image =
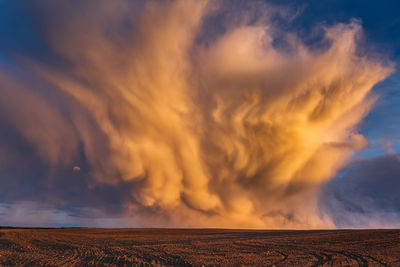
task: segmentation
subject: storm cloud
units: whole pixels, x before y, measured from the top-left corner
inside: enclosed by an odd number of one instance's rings
[[[348,227],[357,228],[399,227],[400,211],[400,197],[398,191],[400,184],[400,156],[397,154],[391,154],[369,159],[360,159],[351,164],[347,169],[336,178],[328,182],[323,188],[323,192],[320,203],[321,208],[329,213],[335,224],[338,227],[344,228]]]
[[[319,199],[320,187],[345,166],[352,153],[365,147],[369,142],[357,131],[357,126],[370,110],[376,98],[371,92],[374,85],[386,78],[394,69],[391,63],[363,53],[362,44],[362,28],[358,20],[319,28],[323,32],[316,44],[306,44],[294,32],[285,32],[275,23],[276,19],[289,20],[294,16],[289,10],[255,2],[243,8],[230,7],[223,1],[176,0],[172,1],[107,1],[87,2],[79,6],[73,2],[35,1],[26,4],[33,10],[32,19],[45,49],[34,56],[16,53],[17,70],[4,65],[0,73],[0,116],[1,136],[0,167],[2,187],[1,201],[8,203],[23,201],[43,202],[57,210],[63,210],[77,217],[124,217],[131,225],[295,228],[336,227],[338,218],[320,207]]]

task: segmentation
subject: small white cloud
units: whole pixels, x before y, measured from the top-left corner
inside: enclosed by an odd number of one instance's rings
[[[79,166],[75,166],[71,169],[74,171],[80,171],[81,169]]]

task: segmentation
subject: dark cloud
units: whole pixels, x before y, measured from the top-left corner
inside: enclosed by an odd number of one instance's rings
[[[353,163],[337,177],[329,182],[323,187],[320,202],[320,208],[331,216],[336,226],[341,227],[380,227],[384,226],[389,227],[399,226],[400,214],[400,154],[384,155],[376,158],[368,159],[360,159]]]

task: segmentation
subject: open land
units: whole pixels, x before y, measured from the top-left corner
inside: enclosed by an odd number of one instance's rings
[[[287,231],[200,229],[102,229],[80,228],[50,229],[26,228],[0,228],[0,266],[186,266],[400,266],[400,230],[326,230],[304,231]]]

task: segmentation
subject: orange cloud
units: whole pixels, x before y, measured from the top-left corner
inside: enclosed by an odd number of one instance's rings
[[[330,43],[328,48],[316,51],[308,48],[293,33],[284,35],[291,51],[285,51],[274,45],[274,31],[278,30],[266,17],[251,25],[244,19],[229,23],[225,30],[206,42],[198,41],[201,32],[207,30],[203,24],[216,8],[213,1],[177,0],[168,2],[148,1],[133,17],[123,4],[103,1],[87,16],[65,12],[69,19],[44,29],[53,50],[69,62],[71,67],[61,70],[48,68],[37,62],[31,62],[31,66],[48,82],[71,97],[85,112],[71,111],[71,120],[89,164],[93,183],[117,184],[123,181],[132,181],[135,185],[131,193],[135,202],[126,203],[126,210],[134,222],[148,223],[152,225],[292,228],[299,227],[333,227],[329,217],[318,213],[316,202],[319,186],[335,174],[346,162],[351,153],[364,147],[368,142],[357,131],[356,127],[370,109],[375,99],[371,92],[372,87],[392,73],[392,67],[357,53],[357,37],[362,31],[359,23],[339,24],[326,29],[325,40]],[[53,144],[58,138],[70,140],[62,126],[43,131],[30,127],[28,122],[20,121],[19,128],[49,158],[55,161],[65,155],[62,142]],[[133,29],[123,36],[116,34],[125,20],[131,22]],[[250,13],[243,11],[236,16],[247,17]],[[44,115],[52,113],[43,108]],[[100,134],[107,142],[99,141]],[[93,121],[98,126],[94,127],[88,121]]]

